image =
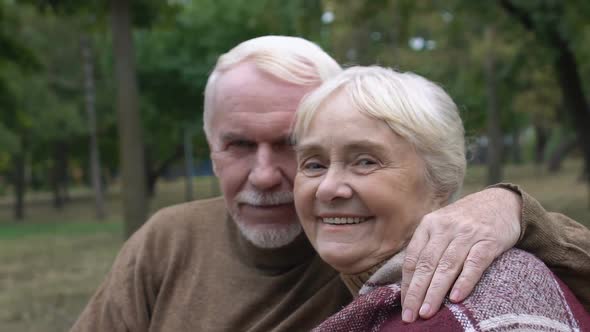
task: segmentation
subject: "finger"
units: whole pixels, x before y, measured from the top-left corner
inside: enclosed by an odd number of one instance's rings
[[[420,254],[406,294],[402,306],[402,320],[406,322],[413,322],[417,317],[418,311],[423,302],[427,290],[430,284],[433,275],[440,259],[443,253],[446,249],[450,240],[441,234],[435,238],[431,237],[427,244]]]
[[[439,261],[427,291],[423,302],[420,308],[419,313],[420,317],[427,319],[432,317],[439,309],[445,297],[449,292],[453,284],[456,280],[463,266],[463,263],[468,255],[472,245],[470,239],[458,237],[450,243]]]
[[[473,290],[475,286],[479,281],[485,271],[492,263],[497,256],[496,250],[492,243],[488,241],[480,241],[473,246],[469,252],[460,275],[454,285],[449,299],[454,302],[459,302],[465,299]]]
[[[406,248],[406,251],[402,271],[401,294],[401,302],[404,303],[405,295],[412,279],[420,254],[423,249],[426,245],[429,239],[429,235],[426,227],[418,226],[411,239],[410,242]]]

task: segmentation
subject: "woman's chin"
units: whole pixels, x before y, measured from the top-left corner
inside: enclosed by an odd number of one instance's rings
[[[330,244],[322,244],[316,247],[316,249],[323,260],[339,272],[349,274],[359,273],[367,270],[379,262],[372,262],[371,257],[368,257],[364,251],[356,244],[328,243]]]

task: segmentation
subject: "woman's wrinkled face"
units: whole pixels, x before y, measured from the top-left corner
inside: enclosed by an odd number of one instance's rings
[[[436,207],[434,196],[426,180],[424,163],[413,147],[389,128],[386,123],[363,114],[356,110],[346,95],[338,91],[318,109],[307,131],[299,140],[296,147],[298,169],[294,184],[295,204],[303,227],[312,244],[325,261],[342,273],[358,273],[366,270],[395,254],[406,245],[422,217]]]

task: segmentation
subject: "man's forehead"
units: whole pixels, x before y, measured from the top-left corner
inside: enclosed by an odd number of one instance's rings
[[[309,87],[294,84],[278,78],[260,69],[252,62],[246,61],[235,66],[226,71],[222,72],[217,80],[216,87],[216,101],[219,102],[231,98],[266,98],[279,97],[285,101],[297,104],[305,93],[309,91]]]
[[[220,73],[217,81],[218,87],[229,89],[238,88],[257,80],[261,80],[265,79],[268,80],[272,79],[272,76],[268,74],[257,68],[255,64],[250,61],[246,61],[233,66]]]
[[[292,124],[295,113],[291,112],[285,112],[281,111],[273,112],[266,112],[257,114],[247,111],[234,111],[232,112],[221,112],[222,114],[218,118],[218,127],[221,127],[223,132],[227,133],[231,132],[237,135],[241,135],[250,134],[248,135],[266,133],[274,135],[281,135],[290,136]]]

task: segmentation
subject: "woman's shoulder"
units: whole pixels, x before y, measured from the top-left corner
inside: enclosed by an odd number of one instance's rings
[[[507,307],[513,309],[521,307],[527,307],[532,304],[540,305],[560,303],[564,301],[561,288],[555,276],[543,262],[533,255],[519,249],[510,249],[495,260],[486,271],[470,296],[463,303],[483,307],[492,306],[500,308]]]
[[[547,266],[539,259],[533,255],[522,250],[513,248],[500,255],[490,266],[483,275],[480,281],[472,293],[471,300],[476,301],[480,300],[480,296],[488,297],[496,295],[503,296],[511,295],[520,297],[521,295],[527,297],[531,294],[546,292],[558,289],[558,284],[555,276]]]
[[[523,281],[522,278],[528,276],[535,276],[549,280],[555,278],[550,270],[542,261],[532,254],[522,250],[514,248],[512,248],[501,255],[494,261],[486,271],[481,279],[480,284],[483,288],[487,282],[497,283],[496,281],[502,280],[503,282],[514,283]],[[552,283],[548,281],[548,285],[552,285]]]
[[[509,328],[515,326],[539,330],[549,329],[557,327],[572,328],[578,328],[579,324],[575,313],[580,304],[542,261],[531,254],[518,249],[511,249],[497,258],[484,274],[472,293],[466,300],[459,304],[446,303],[457,318],[472,322],[479,327],[494,328]]]

